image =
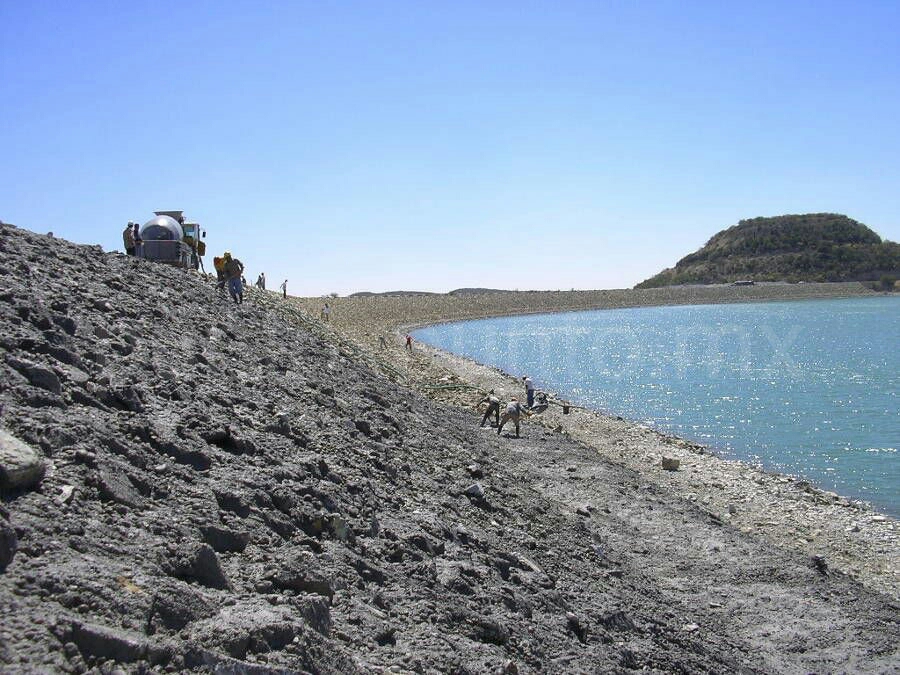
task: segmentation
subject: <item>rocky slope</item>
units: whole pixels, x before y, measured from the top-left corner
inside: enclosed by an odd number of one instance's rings
[[[0,491],[0,669],[4,672],[458,672],[892,672],[900,663],[897,603],[828,568],[827,560],[795,555],[728,526],[694,503],[663,493],[623,466],[599,458],[590,448],[536,426],[518,440],[478,429],[471,413],[434,403],[367,368],[338,341],[326,339],[249,294],[240,308],[216,293],[213,284],[192,274],[4,226],[0,226]]]
[[[873,281],[886,277],[891,285],[900,275],[900,244],[883,240],[868,227],[843,215],[820,213],[743,220],[739,223],[716,234],[701,249],[682,258],[675,267],[663,271],[638,285],[638,289],[684,284],[710,284],[734,282],[738,280],[806,282]]]

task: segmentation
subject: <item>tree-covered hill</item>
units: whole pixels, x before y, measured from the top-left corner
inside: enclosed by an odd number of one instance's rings
[[[869,281],[900,277],[900,244],[883,240],[867,226],[840,214],[819,213],[747,219],[714,235],[703,248],[682,258],[674,268],[667,269],[639,284],[636,288],[650,288],[673,285],[726,283],[741,280],[768,281]]]

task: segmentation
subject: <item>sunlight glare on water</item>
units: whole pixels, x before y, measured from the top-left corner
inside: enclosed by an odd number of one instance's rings
[[[726,457],[752,462],[780,472],[803,476],[826,489],[867,501],[890,513],[900,515],[900,409],[897,392],[900,381],[900,297],[875,297],[862,299],[643,308],[507,317],[435,326],[416,331],[419,340],[516,374],[530,374],[537,385],[583,405],[644,423],[663,432],[704,443]]]

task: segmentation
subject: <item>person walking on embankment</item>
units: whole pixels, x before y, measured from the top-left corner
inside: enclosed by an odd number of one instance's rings
[[[243,298],[243,285],[242,276],[244,267],[240,260],[232,257],[230,252],[225,252],[223,257],[225,258],[224,271],[227,280],[229,292],[232,298],[236,304],[242,304]]]

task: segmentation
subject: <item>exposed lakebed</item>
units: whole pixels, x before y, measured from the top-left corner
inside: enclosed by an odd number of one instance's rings
[[[897,392],[900,384],[900,355],[894,343],[900,330],[900,299],[893,297],[862,298],[740,304],[641,308],[497,318],[428,327],[416,332],[417,338],[440,348],[516,373],[530,373],[539,385],[582,404],[639,421],[661,431],[706,444],[724,456],[751,462],[785,473],[800,475],[849,497],[866,500],[889,513],[900,513],[900,465],[897,461],[900,433]]]

